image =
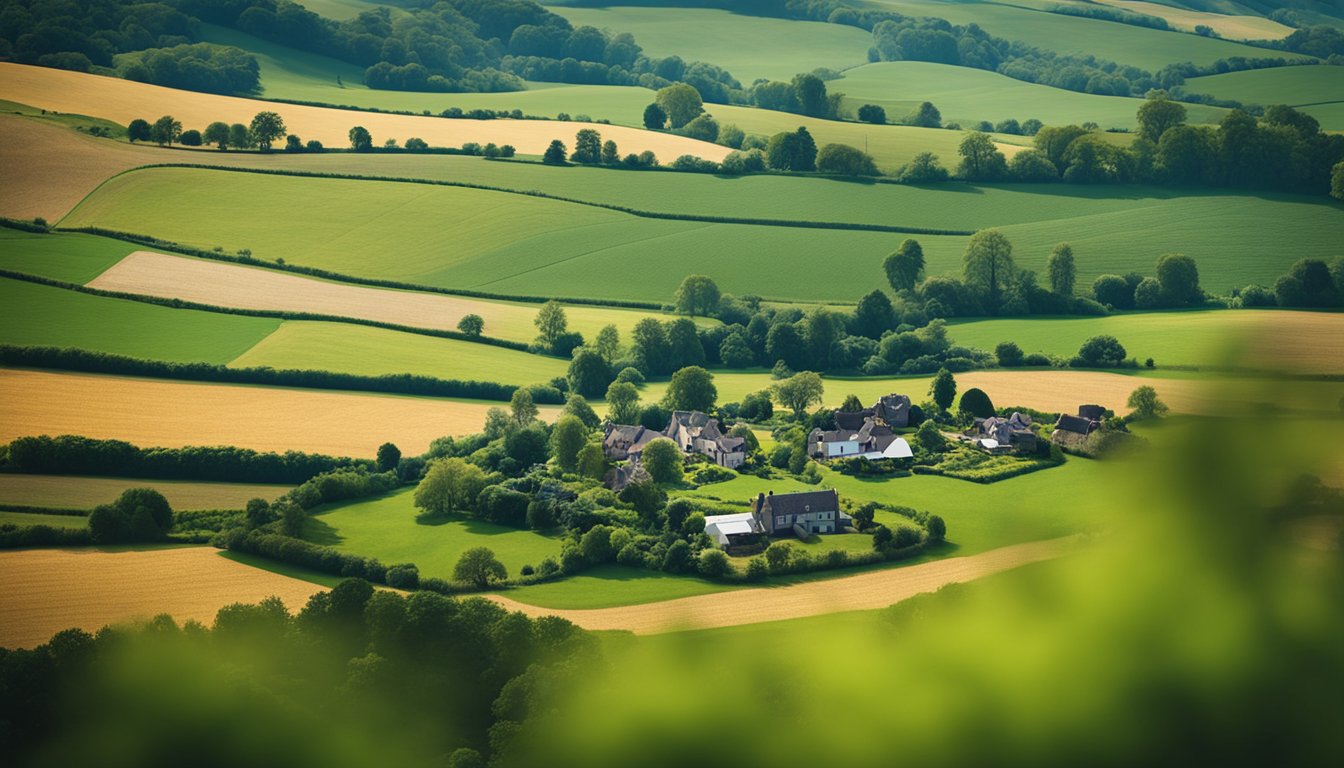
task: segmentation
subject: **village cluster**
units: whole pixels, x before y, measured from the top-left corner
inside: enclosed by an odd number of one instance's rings
[[[607,484],[617,491],[649,477],[640,460],[645,446],[659,438],[671,439],[686,454],[699,454],[720,467],[737,470],[747,461],[746,438],[728,435],[716,419],[700,411],[675,411],[661,432],[641,425],[604,424],[603,452],[607,459],[619,463],[608,476]],[[707,516],[705,531],[720,547],[730,548],[766,537],[808,538],[812,535],[842,533],[851,528],[852,518],[842,511],[838,492],[832,489],[777,494],[764,492],[751,501],[749,512]],[[911,429],[911,397],[894,393],[880,397],[871,407],[856,411],[834,410],[834,430],[813,429],[807,438],[808,456],[819,461],[860,458],[871,461],[914,458],[910,443],[896,431]],[[1014,411],[1007,417],[976,418],[964,433],[944,433],[949,438],[992,455],[1035,453],[1039,439],[1030,414]],[[1049,439],[1064,448],[1076,448],[1101,427],[1106,410],[1098,404],[1080,405],[1076,415],[1060,414]]]

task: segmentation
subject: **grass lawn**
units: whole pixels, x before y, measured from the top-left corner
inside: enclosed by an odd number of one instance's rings
[[[513,589],[500,593],[514,600],[541,607],[559,609],[590,609],[661,601],[740,588],[740,585],[715,583],[691,576],[684,576],[616,565],[606,565],[560,580]]]
[[[930,62],[902,61],[869,64],[846,72],[843,78],[828,84],[829,89],[843,93],[845,112],[852,117],[863,103],[884,106],[889,121],[898,121],[911,113],[924,101],[931,101],[940,110],[944,123],[956,122],[967,128],[984,119],[996,123],[1005,119],[1039,119],[1049,126],[1094,121],[1104,128],[1133,128],[1136,124],[1136,114],[1143,101],[1137,98],[1088,94],[1026,82],[990,71]],[[1189,123],[1216,123],[1228,110],[1192,104],[1186,105]]]
[[[447,379],[484,380],[516,385],[540,383],[566,374],[568,362],[559,358],[539,355],[478,343],[438,338],[363,326],[334,323],[288,321],[273,333],[230,363],[230,367],[263,367],[332,370],[372,376],[400,373],[410,373]]]
[[[689,62],[699,60],[723,67],[746,86],[758,78],[788,81],[796,74],[821,67],[843,69],[864,63],[872,40],[871,35],[855,27],[817,22],[778,19],[735,14],[724,10],[687,8],[642,8],[638,7],[576,8],[553,6],[549,9],[563,16],[575,26],[587,25],[612,31],[632,33],[646,55],[654,58],[676,55]]]
[[[510,576],[516,576],[523,565],[537,566],[545,557],[559,557],[560,544],[558,539],[527,530],[504,527],[462,516],[434,519],[424,518],[413,504],[413,489],[406,489],[378,499],[337,505],[310,518],[304,530],[304,539],[340,550],[377,558],[386,564],[415,563],[423,576],[451,579],[454,565],[466,549],[478,546],[489,547],[508,569]]]
[[[67,226],[94,225],[150,234],[200,247],[251,248],[255,255],[360,275],[514,294],[668,301],[686,273],[708,273],[724,291],[786,299],[852,301],[881,280],[880,263],[906,236],[888,233],[654,220],[579,205],[493,192],[383,182],[271,177],[190,169],[153,169],[125,174],[101,187],[62,222]],[[933,192],[902,188],[888,199],[904,222],[923,226],[927,205],[942,204],[944,213],[931,218],[968,229],[999,226],[1014,244],[1018,266],[1040,271],[1054,243],[1072,242],[1082,285],[1103,273],[1150,272],[1159,254],[1176,250],[1197,258],[1204,286],[1221,291],[1255,282],[1271,284],[1299,257],[1334,258],[1344,232],[1339,204],[1299,197],[1224,194],[1183,197],[1129,188],[1067,193],[1058,200],[1059,187],[995,189],[951,185]],[[959,272],[966,237],[920,236],[931,274]],[[190,215],[202,206],[245,202],[254,207],[245,233],[231,220]],[[711,180],[722,194],[758,189],[753,180]],[[641,174],[597,171],[616,185]],[[912,195],[929,195],[919,208],[901,209],[898,204]],[[817,253],[828,253],[829,270],[813,270]],[[1245,260],[1246,252],[1262,253],[1264,258]],[[768,257],[772,270],[758,268]],[[836,186],[821,184],[818,195]]]
[[[67,509],[89,509],[100,504],[112,502],[124,491],[130,488],[151,487],[163,494],[174,510],[243,509],[248,500],[258,497],[273,500],[292,488],[285,485],[203,482],[170,480],[0,473],[0,504]]]
[[[80,284],[88,282],[135,250],[137,246],[113,239],[74,233],[47,235],[0,227],[0,268]]]
[[[70,515],[15,512],[0,510],[0,525],[14,525],[22,527],[44,525],[56,528],[68,528],[75,529],[87,527],[87,518],[83,516]]]
[[[1240,364],[1271,369],[1327,373],[1344,371],[1344,314],[1271,310],[1218,310],[1214,311],[1137,313],[1088,318],[995,319],[952,323],[948,334],[958,344],[989,350],[1004,341],[1015,341],[1027,354],[1038,352],[1067,357],[1075,354],[1085,340],[1095,335],[1113,335],[1124,345],[1130,356],[1142,361],[1151,356],[1159,366],[1214,366],[1227,364],[1241,345],[1273,337],[1261,345],[1264,353]]]
[[[960,25],[975,23],[990,34],[1065,54],[1095,57],[1156,72],[1167,64],[1189,61],[1198,64],[1208,64],[1219,59],[1240,56],[1251,58],[1277,57],[1305,58],[1294,54],[1262,49],[1234,42],[1099,20],[1076,17],[994,2],[958,2],[954,0],[872,0],[872,5],[888,8],[909,16],[941,18]]]
[[[256,344],[281,325],[279,320],[171,308],[125,300],[106,298],[12,279],[0,278],[0,342],[8,344],[72,347],[174,362],[226,363]]]

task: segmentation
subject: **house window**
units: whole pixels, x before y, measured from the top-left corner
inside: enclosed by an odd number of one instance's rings
[[[781,527],[786,525],[786,516],[776,516],[775,521],[776,527]]]

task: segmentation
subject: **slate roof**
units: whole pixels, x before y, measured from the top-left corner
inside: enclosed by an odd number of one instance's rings
[[[874,418],[875,414],[874,409],[870,408],[854,412],[848,412],[837,410],[834,413],[834,418],[838,431],[850,430],[851,431],[856,431],[862,427],[865,421]]]
[[[1089,434],[1095,427],[1095,422],[1082,417],[1065,414],[1061,414],[1055,426],[1056,431],[1061,431],[1071,432],[1083,435]]]
[[[764,498],[764,503],[759,496],[754,505],[754,510],[759,512],[763,504],[768,507],[771,515],[795,515],[818,511],[839,511],[838,493],[835,489],[769,495]]]

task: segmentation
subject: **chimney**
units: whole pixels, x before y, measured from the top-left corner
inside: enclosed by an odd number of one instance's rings
[[[770,490],[769,493],[770,496],[773,496],[773,490]]]

